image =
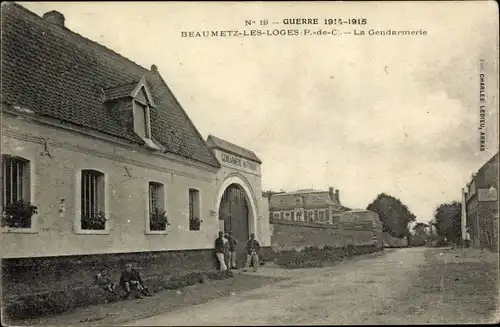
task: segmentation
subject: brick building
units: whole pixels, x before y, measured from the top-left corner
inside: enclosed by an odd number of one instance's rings
[[[186,269],[214,269],[213,243],[219,229],[230,230],[244,240],[253,231],[263,246],[270,246],[267,204],[261,201],[261,161],[250,151],[212,136],[204,140],[154,65],[147,69],[109,49],[68,29],[62,13],[51,11],[40,17],[17,4],[3,3],[2,8],[2,193],[1,206],[2,218],[1,243],[3,297],[6,302],[21,296],[54,292],[72,292],[89,289],[96,269],[105,266],[110,268],[112,277],[116,278],[123,262],[134,261],[146,270],[146,278],[164,277],[165,272]],[[29,207],[20,207],[21,200],[39,208],[33,215],[6,214],[14,210],[29,212]]]
[[[300,190],[292,192],[282,192],[269,195],[269,206],[270,218],[295,221],[314,222],[332,224],[339,213],[348,210],[341,205],[339,194],[339,190],[335,190],[331,186],[328,191],[315,190],[311,189]]]
[[[298,249],[308,246],[323,246],[327,245],[336,247],[348,245],[372,245],[383,246],[382,224],[377,213],[366,210],[351,210],[340,203],[339,190],[330,187],[328,191],[308,189],[291,192],[264,192],[263,196],[268,198],[271,227],[271,244],[273,249],[288,249],[293,248]]]
[[[474,174],[464,190],[465,214],[466,220],[465,224],[469,230],[471,239],[471,243],[473,247],[482,248],[487,248],[494,251],[498,251],[498,234],[499,204],[498,200],[499,158],[498,152],[489,160]]]

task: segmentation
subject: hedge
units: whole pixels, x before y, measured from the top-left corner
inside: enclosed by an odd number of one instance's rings
[[[300,251],[294,250],[285,250],[276,253],[274,261],[278,266],[285,268],[305,268],[322,267],[325,263],[338,261],[358,255],[380,251],[383,249],[372,246],[359,246],[349,245],[339,248],[337,248],[327,245],[322,248],[315,246],[306,247]]]
[[[10,319],[19,319],[31,317],[38,317],[50,314],[60,314],[77,307],[93,304],[103,303],[113,301],[117,301],[122,298],[118,295],[113,295],[103,291],[101,288],[93,284],[88,287],[82,287],[46,292],[23,295],[3,301],[4,303],[3,314]],[[145,283],[153,294],[167,289],[172,290],[205,282],[207,280],[220,280],[234,277],[233,272],[229,270],[225,271],[200,271],[190,272],[167,278],[145,278]]]

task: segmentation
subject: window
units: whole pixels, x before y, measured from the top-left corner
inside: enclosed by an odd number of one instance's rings
[[[302,214],[299,210],[297,213],[296,211],[296,219],[297,221],[301,221],[302,219],[301,218]]]
[[[280,213],[278,212],[274,212],[273,215],[274,219],[279,219],[280,217]]]
[[[317,222],[318,222],[318,212],[317,208],[314,212],[314,221]]]
[[[325,222],[325,212],[323,211],[319,211],[319,221],[321,222]]]
[[[2,214],[11,209],[16,212],[22,211],[22,214],[10,215],[3,215],[2,223],[2,227],[19,228],[32,228],[32,212],[30,204],[30,161],[16,156],[4,155],[2,157]]]
[[[147,105],[144,105],[136,101],[134,107],[134,129],[137,134],[142,138],[151,139],[151,135],[149,123],[149,109]]]
[[[165,231],[168,224],[168,218],[166,214],[164,199],[164,188],[163,184],[154,182],[150,182],[148,186],[149,204],[149,231]]]
[[[200,217],[200,200],[199,191],[195,189],[189,189],[189,229],[192,230],[196,230],[196,231],[200,230],[200,226],[201,222]]]
[[[134,125],[134,131],[145,143],[150,149],[160,150],[161,148],[152,138],[151,132],[150,115],[150,107],[145,103],[138,101],[134,101],[133,109]]]
[[[82,230],[105,230],[107,218],[105,217],[104,210],[104,174],[94,170],[83,170],[81,174],[81,211],[80,224]]]
[[[315,221],[313,219],[313,211],[308,211],[308,220],[311,222]]]
[[[295,221],[295,212],[293,211],[291,211],[291,220],[294,221]]]
[[[280,212],[280,218],[283,219],[284,219],[284,212]]]

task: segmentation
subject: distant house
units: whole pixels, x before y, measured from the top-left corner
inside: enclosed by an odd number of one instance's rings
[[[489,159],[472,177],[471,181],[466,185],[465,192],[466,222],[470,235],[472,247],[481,248],[488,248],[494,251],[498,251],[498,236],[499,232],[498,227],[498,209],[499,204],[498,199],[499,163],[499,152]]]
[[[335,190],[331,186],[328,191],[324,191],[311,189],[305,189],[292,192],[277,193],[270,195],[270,205],[269,209],[270,215],[270,219],[276,219],[296,221],[311,222],[333,224],[338,214],[347,210],[347,208],[343,207],[340,201],[339,194],[339,190]]]

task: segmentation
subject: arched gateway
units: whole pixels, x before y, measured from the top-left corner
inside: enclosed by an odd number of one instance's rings
[[[256,219],[257,209],[250,186],[242,177],[237,174],[232,174],[226,178],[219,189],[218,195],[216,198],[217,204],[217,208],[220,230],[231,233],[238,243],[236,247],[237,257],[237,264],[240,265],[244,264],[245,256],[245,246],[250,234],[256,231]]]
[[[245,246],[250,234],[254,232],[262,246],[268,246],[270,242],[269,221],[265,219],[258,219],[263,216],[267,218],[268,214],[266,207],[262,205],[261,182],[261,161],[252,151],[211,135],[207,138],[207,144],[221,165],[216,178],[216,195],[214,199],[214,210],[213,214],[218,216],[219,230],[232,233],[238,243],[236,248],[238,265],[243,264],[246,257]],[[266,210],[265,214],[260,210]]]

